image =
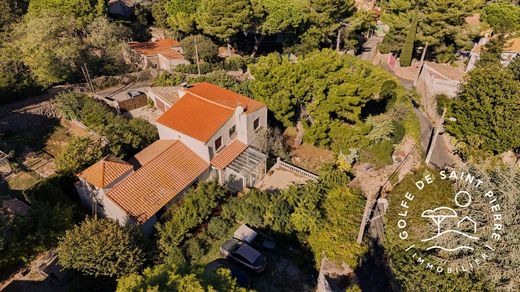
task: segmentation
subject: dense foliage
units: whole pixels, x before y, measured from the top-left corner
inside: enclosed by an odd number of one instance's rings
[[[478,34],[480,29],[472,26],[465,22],[465,17],[469,16],[477,12],[483,5],[484,0],[470,0],[458,1],[442,0],[438,1],[416,0],[412,1],[404,0],[390,0],[385,5],[385,11],[382,17],[383,21],[390,26],[389,33],[385,35],[384,43],[379,48],[384,52],[399,52],[403,45],[414,17],[418,16],[417,37],[417,43],[424,47],[428,43],[429,49],[428,55],[440,62],[446,62],[454,59],[457,50],[464,49],[469,50],[472,46],[472,38]]]
[[[503,0],[499,1],[490,3],[484,7],[482,17],[496,32],[501,33],[514,33],[520,31],[520,6],[510,1],[504,1]]]
[[[141,248],[140,234],[136,226],[123,227],[117,222],[110,219],[87,218],[81,224],[66,232],[64,237],[60,240],[57,251],[60,265],[65,268],[78,270],[87,275],[102,276],[110,276],[110,277],[127,275],[139,271],[144,262],[144,254]]]
[[[29,262],[35,254],[46,251],[51,247],[55,246],[57,239],[64,234],[66,230],[70,229],[80,216],[75,208],[75,204],[67,195],[73,192],[73,179],[63,176],[52,176],[40,182],[29,190],[25,192],[25,203],[29,205],[30,209],[26,215],[18,214],[14,216],[8,216],[4,213],[0,213],[0,269],[13,264],[23,264]]]
[[[142,291],[191,291],[195,292],[214,291],[245,292],[247,290],[238,286],[236,282],[231,276],[229,270],[221,269],[210,275],[204,275],[200,276],[195,274],[188,274],[182,273],[174,266],[163,265],[154,266],[153,268],[146,268],[142,274],[134,274],[123,277],[118,280],[117,292]]]
[[[158,137],[157,129],[153,125],[142,119],[127,119],[120,115],[115,114],[107,106],[87,95],[73,92],[59,94],[55,99],[59,110],[65,118],[70,119],[78,120],[91,129],[108,140],[108,148],[112,154],[123,157],[132,155],[146,147],[155,141]]]
[[[174,249],[185,239],[189,232],[208,219],[209,216],[217,206],[219,202],[226,194],[226,190],[220,186],[216,182],[212,182],[202,183],[195,187],[188,190],[183,199],[181,204],[171,206],[165,215],[164,223],[158,224],[157,228],[159,239],[158,243],[160,250],[164,257],[168,257],[172,249]]]
[[[233,198],[227,203],[223,205],[221,215],[225,220],[230,219],[256,227],[269,229],[279,234],[284,234],[288,237],[295,236],[312,250],[315,262],[319,262],[322,257],[328,257],[331,261],[341,264],[346,264],[355,269],[358,263],[358,257],[366,251],[366,247],[357,245],[356,240],[357,233],[363,211],[364,201],[360,195],[352,193],[347,186],[350,180],[347,174],[333,166],[327,168],[321,173],[319,182],[312,182],[305,185],[293,186],[278,193],[272,193],[253,190],[243,197],[239,198]]]
[[[56,158],[55,163],[58,171],[70,174],[75,174],[102,158],[104,152],[104,148],[100,141],[94,141],[87,137],[74,137]]]
[[[209,62],[216,61],[218,57],[218,46],[209,38],[205,36],[201,35],[193,35],[182,39],[181,43],[180,43],[183,49],[184,55],[191,63],[196,63],[196,55],[198,52],[199,62]]]
[[[406,37],[405,42],[401,51],[400,60],[400,65],[403,67],[407,67],[411,65],[411,63],[413,55],[415,38],[416,38],[416,33],[418,22],[418,13],[415,13],[414,17],[411,23]]]
[[[178,34],[183,35],[194,34],[200,31],[230,45],[236,40],[244,42],[243,48],[250,51],[254,55],[260,48],[264,39],[269,38],[271,42],[278,36],[278,43],[284,45],[288,51],[303,52],[334,44],[339,48],[343,47],[349,49],[358,45],[359,35],[371,28],[375,21],[372,12],[365,11],[355,14],[354,1],[324,0],[291,0],[287,1],[257,0],[252,1],[246,0],[235,1],[221,0],[163,0],[156,3],[154,9],[154,16],[161,23],[165,23]],[[164,12],[158,7],[164,7]]]
[[[366,116],[373,114],[380,114],[393,103],[404,96],[404,90],[399,86],[392,76],[383,69],[362,61],[352,56],[338,54],[332,50],[314,51],[295,62],[286,57],[274,54],[259,58],[258,62],[250,67],[254,78],[249,87],[253,97],[266,103],[277,119],[287,126],[293,126],[299,119],[304,123],[306,141],[318,145],[346,151],[358,142],[354,139],[359,139],[371,130],[371,125],[364,123]],[[372,112],[375,108],[380,112]]]
[[[520,190],[518,179],[519,174],[517,169],[502,167],[487,167],[469,164],[456,171],[472,174],[483,181],[481,188],[476,188],[463,181],[454,182],[447,180],[440,180],[435,170],[422,169],[416,173],[409,175],[393,189],[389,197],[389,207],[385,219],[386,238],[385,245],[386,253],[391,257],[391,267],[398,285],[401,289],[415,291],[421,290],[442,291],[464,287],[463,290],[480,291],[504,291],[513,290],[518,287],[519,281],[515,273],[520,267],[518,252],[515,248],[519,244],[518,228],[519,216],[514,210],[518,209],[519,204],[518,197]],[[473,194],[473,201],[471,205],[471,215],[478,223],[477,236],[481,238],[483,245],[487,242],[496,248],[492,256],[471,273],[453,274],[439,274],[428,269],[423,265],[417,264],[417,257],[412,258],[413,253],[404,250],[412,243],[416,244],[418,255],[427,262],[442,265],[446,264],[454,266],[467,264],[469,255],[465,253],[420,252],[428,246],[420,241],[435,226],[429,225],[429,220],[420,216],[424,210],[439,206],[453,206],[459,212],[466,211],[454,206],[453,197],[454,193],[459,190],[465,190]],[[504,216],[500,222],[493,220],[492,211],[490,207],[489,200],[480,195],[484,190],[492,190],[495,197],[499,199],[500,209]],[[404,217],[398,214],[404,210],[400,205],[407,191],[416,196],[410,203],[406,218],[407,224],[406,229],[399,229],[396,222]],[[414,183],[428,174],[434,176],[434,183],[425,187],[421,192],[426,192],[428,196],[421,196]],[[504,225],[501,229],[506,231],[495,231],[501,233],[501,239],[497,241],[488,237],[486,227],[494,223],[500,223]],[[404,230],[408,232],[409,238],[405,241],[399,238],[398,233]]]
[[[449,108],[448,117],[454,117],[457,121],[449,121],[446,126],[447,130],[459,140],[473,148],[488,151],[495,154],[520,147],[520,130],[517,126],[520,122],[520,82],[512,77],[512,72],[498,65],[485,68],[478,68],[472,71],[460,88],[457,99],[454,99]]]

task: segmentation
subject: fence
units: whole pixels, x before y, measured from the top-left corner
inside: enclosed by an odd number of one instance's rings
[[[299,174],[309,179],[314,180],[318,180],[319,177],[316,175],[291,164],[284,162],[278,157],[277,159],[277,163],[276,164],[281,167],[285,168],[291,171]]]

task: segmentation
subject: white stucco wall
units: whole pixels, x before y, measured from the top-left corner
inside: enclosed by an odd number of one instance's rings
[[[259,129],[262,128],[267,128],[267,108],[265,107],[255,112],[251,113],[247,115],[247,145],[250,145],[253,141],[255,137],[256,130],[254,128],[254,120],[258,118],[259,118]]]
[[[204,143],[184,134],[172,129],[158,123],[155,124],[158,130],[160,139],[163,140],[179,140],[187,146],[193,151],[206,161],[210,161],[209,151],[207,147]]]

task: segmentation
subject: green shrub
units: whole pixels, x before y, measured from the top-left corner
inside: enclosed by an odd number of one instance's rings
[[[234,55],[225,59],[223,66],[225,70],[234,71],[243,71],[247,70],[247,66],[253,62],[253,58],[246,56],[246,57],[238,55]]]
[[[246,196],[239,198],[234,198],[232,205],[235,210],[235,218],[237,222],[248,224],[255,227],[264,225],[263,218],[265,213],[267,209],[270,205],[270,198],[268,193],[256,189],[252,189],[254,190],[249,191]]]
[[[440,116],[445,108],[448,108],[451,101],[451,99],[445,95],[443,93],[442,95],[438,95],[436,98],[437,104],[437,112]]]
[[[185,77],[182,74],[176,73],[161,72],[157,77],[156,76],[152,82],[152,86],[175,86],[180,84],[185,81]]]
[[[392,157],[393,149],[394,151],[394,146],[392,142],[387,140],[384,140],[378,143],[372,144],[363,151],[361,155],[361,161],[364,162],[373,164],[375,168],[379,168],[393,163]]]
[[[405,40],[405,42],[403,45],[400,56],[400,65],[403,67],[407,67],[411,65],[413,54],[417,28],[419,15],[417,11],[416,11]]]
[[[182,47],[184,52],[184,56],[192,63],[196,63],[196,56],[198,52],[199,60],[206,62],[215,62],[218,58],[218,46],[209,38],[205,36],[201,35],[192,35],[182,39],[180,43]],[[197,44],[197,50],[196,52],[195,45],[195,41]]]
[[[65,118],[78,120],[86,126],[106,138],[109,142],[108,147],[112,154],[123,157],[132,155],[154,142],[158,137],[158,133],[156,127],[144,120],[140,119],[127,119],[122,116],[117,114],[107,106],[87,95],[81,93],[72,92],[59,94],[55,99],[58,109]]]
[[[69,144],[57,155],[55,162],[58,172],[69,174],[75,174],[79,172],[103,157],[104,148],[99,141],[94,141],[87,137],[73,137]]]
[[[182,251],[179,247],[171,247],[168,254],[166,256],[165,254],[164,262],[172,266],[178,267],[181,268],[185,266],[186,264],[186,259]]]
[[[196,237],[195,237],[186,241],[183,246],[184,250],[185,250],[186,256],[192,263],[197,260],[204,256],[207,251],[204,242],[200,239]]]
[[[391,137],[391,140],[392,144],[399,144],[402,140],[404,137],[406,133],[405,128],[402,122],[398,121],[392,121],[392,125],[393,129]]]
[[[199,63],[201,74],[206,74],[211,72],[217,70],[223,69],[223,63]],[[175,68],[176,72],[188,74],[198,74],[198,68],[197,64],[180,64]]]
[[[226,236],[230,228],[231,223],[229,221],[225,220],[220,217],[214,217],[209,221],[207,229],[207,232],[210,237],[214,239],[220,239]]]
[[[189,189],[184,198],[179,204],[169,208],[164,216],[166,219],[164,223],[156,225],[157,227],[159,238],[158,244],[163,256],[167,256],[171,249],[179,245],[186,237],[190,231],[205,221],[217,206],[219,202],[226,194],[226,190],[213,181],[199,184],[197,187]]]

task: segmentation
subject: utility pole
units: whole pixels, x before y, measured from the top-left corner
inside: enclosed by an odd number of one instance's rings
[[[196,38],[194,38],[195,51],[196,55],[196,59],[198,74],[199,77],[201,74],[200,66],[199,61],[198,48]]]
[[[88,87],[93,94],[94,92],[94,90],[92,82],[90,78],[89,72],[86,64],[84,63],[81,67],[82,72],[87,82]]]

